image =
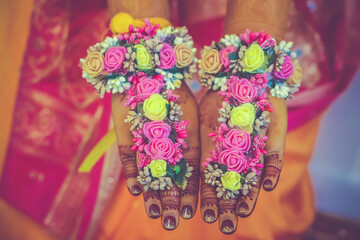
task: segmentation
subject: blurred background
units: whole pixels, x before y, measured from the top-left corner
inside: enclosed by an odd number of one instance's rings
[[[137,214],[143,214],[142,197],[135,200],[129,196],[122,175],[115,144],[100,160],[90,174],[80,174],[76,171],[81,162],[100,139],[112,127],[110,115],[110,95],[100,100],[92,87],[88,86],[81,77],[78,60],[85,55],[88,46],[99,41],[106,35],[109,19],[106,1],[92,0],[24,0],[20,1],[2,0],[0,4],[0,67],[1,80],[0,97],[0,239],[116,239],[130,229],[139,230],[133,222],[153,228],[151,220],[136,219]],[[360,239],[360,115],[359,98],[360,82],[359,61],[360,55],[359,44],[360,2],[356,0],[294,0],[285,39],[294,41],[294,48],[304,69],[303,84],[295,99],[288,102],[289,127],[287,172],[282,172],[282,185],[272,193],[261,194],[261,201],[270,203],[275,202],[274,209],[265,210],[258,206],[250,223],[263,219],[263,231],[273,235],[267,239]],[[175,25],[186,25],[193,36],[198,49],[222,37],[226,0],[171,1],[172,21]],[[192,223],[195,227],[205,225],[197,215],[190,223],[182,223],[180,230],[184,238],[189,235]],[[196,79],[187,82],[199,102],[205,91]],[[282,208],[277,216],[265,216],[271,210],[276,211],[276,205]],[[157,221],[159,239],[166,236]],[[292,189],[285,189],[289,182],[293,183]],[[215,225],[207,225],[215,230],[220,234]],[[120,220],[133,216],[128,222]],[[213,235],[219,238],[225,235]]]
[[[328,111],[322,122],[317,142],[310,166],[310,170],[316,193],[316,201],[319,212],[320,211],[354,219],[360,221],[360,144],[359,138],[360,134],[360,116],[359,112],[354,110],[360,108],[356,101],[359,97],[360,83],[360,73],[358,72],[353,82],[341,97],[335,101]],[[351,130],[345,131],[340,126],[351,126]]]

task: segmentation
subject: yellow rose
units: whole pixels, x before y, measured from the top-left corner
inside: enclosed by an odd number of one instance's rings
[[[176,66],[179,68],[183,68],[191,64],[193,60],[194,56],[194,54],[187,44],[181,43],[177,45],[176,45],[174,49],[176,57]]]
[[[83,70],[91,76],[95,77],[100,75],[104,68],[104,56],[99,52],[92,52],[88,54],[83,64]]]
[[[152,57],[144,46],[140,44],[139,44],[135,46],[136,52],[136,59],[138,68],[144,70],[151,69],[153,68],[152,63]]]
[[[202,57],[200,64],[200,68],[204,71],[211,74],[214,74],[219,72],[222,66],[219,55],[219,53],[217,50],[213,49],[211,49],[203,54]]]
[[[235,191],[240,189],[241,185],[241,178],[240,174],[234,171],[227,171],[223,177],[221,177],[221,180],[223,187],[232,191]]]
[[[168,101],[158,94],[154,94],[147,98],[144,102],[143,108],[146,118],[147,116],[150,120],[157,121],[162,121],[167,115],[167,107]]]
[[[232,109],[230,119],[230,123],[235,126],[239,127],[248,133],[251,134],[253,130],[253,125],[255,118],[256,111],[254,106],[253,105],[249,103],[245,103],[245,104],[239,106]]]
[[[302,69],[297,59],[293,63],[293,73],[287,81],[290,85],[295,86],[301,83],[302,77]]]
[[[252,72],[260,68],[264,67],[265,63],[265,58],[263,50],[262,50],[258,44],[252,44],[245,52],[245,54],[243,60],[242,60],[245,65],[244,70],[244,71],[248,72]]]
[[[153,177],[157,177],[158,178],[166,175],[166,161],[162,160],[152,160],[149,165],[150,170]]]

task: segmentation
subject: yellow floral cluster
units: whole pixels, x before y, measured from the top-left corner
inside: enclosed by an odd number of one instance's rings
[[[225,176],[221,177],[221,182],[224,188],[228,189],[232,191],[236,191],[240,189],[241,187],[241,175],[238,173],[234,171],[228,171],[223,175]]]
[[[149,166],[152,176],[157,178],[162,177],[166,175],[166,168],[167,164],[166,161],[160,159],[158,160],[152,160],[149,165]]]
[[[252,44],[245,52],[245,54],[243,59],[244,65],[245,63],[244,71],[248,72],[250,73],[255,71],[260,68],[263,68],[265,65],[266,61],[265,57],[264,52],[260,47],[258,44]]]
[[[240,128],[250,134],[252,133],[253,129],[253,125],[255,118],[256,110],[254,106],[250,103],[246,103],[232,109],[230,116],[230,120],[229,124],[236,126]]]
[[[153,94],[148,98],[144,101],[143,110],[145,114],[145,116],[154,121],[161,121],[167,116],[168,110],[168,101],[158,94]]]

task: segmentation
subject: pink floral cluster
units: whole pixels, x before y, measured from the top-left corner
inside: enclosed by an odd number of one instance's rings
[[[182,153],[182,149],[187,147],[184,138],[188,137],[187,136],[186,127],[189,121],[182,121],[176,122],[172,125],[163,121],[152,121],[150,122],[146,122],[143,126],[143,128],[139,128],[132,132],[134,145],[132,150],[139,151],[138,158],[139,156],[140,161],[138,165],[139,169],[148,165],[154,159],[161,159],[167,161],[169,164],[174,165],[178,162],[184,157]],[[176,133],[174,139],[170,138],[172,133]]]
[[[214,161],[227,166],[228,171],[234,171],[240,173],[246,173],[250,169],[258,174],[259,174],[259,168],[263,167],[263,165],[258,163],[258,161],[262,153],[267,153],[264,149],[267,137],[262,137],[259,135],[257,135],[252,139],[251,135],[244,131],[239,129],[231,129],[223,122],[218,129],[217,133],[210,133],[208,137],[213,137],[213,140],[216,144],[216,150],[210,151],[211,155],[203,165],[205,168],[209,163]]]
[[[274,40],[270,34],[267,34],[262,31],[260,32],[251,32],[248,28],[244,34],[240,34],[239,36],[241,40],[249,45],[250,45],[255,42],[256,42],[263,48],[274,47],[276,44],[275,40]]]
[[[155,35],[159,27],[159,24],[153,26],[146,17],[144,21],[145,22],[145,26],[140,28],[133,27],[130,23],[129,28],[129,32],[120,34],[118,34],[118,37],[119,41],[125,40],[128,43],[138,44],[143,38],[145,40],[150,39]]]
[[[164,84],[162,75],[155,75],[151,78],[147,77],[147,74],[143,72],[139,72],[134,75],[132,75],[127,79],[131,84],[131,86],[127,93],[127,99],[124,106],[129,106],[132,110],[136,108],[139,102],[143,102],[153,94],[160,94],[162,87],[166,84]],[[175,101],[179,98],[171,93],[173,92],[171,90],[167,95],[169,101]]]
[[[260,170],[258,170],[264,166],[258,162],[261,154],[266,154],[265,147],[265,142],[268,137],[262,137],[259,135],[250,134],[245,131],[238,129],[230,129],[228,125],[224,123],[222,123],[215,133],[209,133],[209,137],[213,137],[213,140],[216,144],[216,150],[209,151],[211,155],[203,165],[205,168],[211,162],[217,162],[226,165],[229,171],[234,171],[240,173],[245,173],[250,169],[260,175]],[[224,101],[235,107],[245,103],[256,103],[259,112],[266,111],[273,112],[273,107],[269,100],[267,99],[265,89],[267,81],[267,76],[264,74],[257,74],[249,79],[244,78],[240,78],[234,75],[229,78],[227,82],[227,89],[218,93],[220,96],[224,96]]]
[[[224,101],[229,104],[234,103],[236,107],[240,104],[249,103],[256,101],[258,108],[262,111],[266,111],[273,112],[273,107],[267,97],[267,93],[265,92],[265,88],[268,81],[267,78],[267,74],[257,74],[249,79],[244,78],[240,78],[234,75],[231,76],[226,83],[228,88],[224,91],[220,91],[217,93],[221,96],[224,96]]]
[[[278,71],[274,68],[273,72],[272,73],[275,77],[281,80],[285,80],[289,78],[293,74],[294,68],[293,63],[291,59],[292,58],[287,55],[284,58],[284,62],[280,71]]]
[[[171,122],[171,121],[163,122],[165,121],[150,121],[145,123],[144,123],[142,128],[138,128],[132,132],[134,144],[132,148],[133,151],[139,151],[138,157],[140,158],[139,168],[146,166],[154,159],[161,159],[166,161],[172,165],[174,165],[183,158],[182,149],[186,148],[186,143],[184,139],[187,137],[186,125],[188,125],[188,121]],[[136,109],[138,104],[143,102],[153,94],[160,94],[163,86],[162,75],[156,75],[152,78],[148,78],[145,73],[140,73],[131,79],[132,85],[128,92],[127,100],[124,104],[132,109]],[[166,92],[166,97],[169,102],[176,102],[179,96],[172,94],[174,93],[170,90]],[[172,134],[174,137],[170,138]]]
[[[123,62],[124,62],[127,51],[125,47],[117,46],[113,46],[115,47],[110,47],[106,52],[104,58],[104,67],[108,74],[109,73],[122,73],[124,76],[127,72],[123,67]],[[162,48],[159,53],[160,55],[160,65],[156,66],[162,69],[171,69],[175,66],[176,62],[176,55],[174,49],[170,44],[164,43]]]

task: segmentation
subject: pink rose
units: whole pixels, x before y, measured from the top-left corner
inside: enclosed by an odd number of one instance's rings
[[[144,136],[150,140],[151,140],[154,138],[168,138],[170,134],[171,130],[171,127],[167,124],[161,121],[155,121],[151,122],[148,122],[144,124],[143,128]]]
[[[136,85],[137,95],[138,99],[143,102],[153,94],[159,94],[161,89],[161,85],[159,81],[155,79],[144,78]]]
[[[164,43],[162,48],[160,51],[160,65],[157,67],[164,69],[170,69],[174,67],[176,60],[175,52],[173,48],[168,44]]]
[[[233,52],[236,52],[237,48],[233,46],[229,46],[225,48],[220,51],[219,56],[221,61],[225,68],[228,68],[230,65],[230,61],[228,57],[229,54]]]
[[[278,78],[283,79],[287,79],[292,75],[293,71],[293,64],[291,59],[287,54],[284,58],[284,61],[282,69],[281,68],[279,72],[278,73],[275,67],[272,74]]]
[[[175,152],[175,147],[172,141],[168,138],[153,138],[145,147],[144,149],[147,154],[151,156],[152,159],[160,159],[167,160],[172,158]]]
[[[108,49],[109,50],[105,53],[105,57],[104,62],[105,60],[105,64],[104,66],[107,71],[111,73],[121,69],[122,65],[123,62],[125,58],[126,50],[124,47],[112,47]]]
[[[252,101],[257,95],[257,90],[256,88],[252,86],[251,82],[248,80],[243,78],[243,79],[233,81],[230,87],[231,92],[231,96],[237,100],[241,103],[248,103]]]
[[[246,132],[242,130],[232,129],[226,136],[223,141],[222,143],[223,147],[228,149],[231,148],[237,148],[241,150],[241,151],[245,153],[249,151],[251,144],[251,140],[250,135]]]
[[[221,152],[219,158],[219,162],[220,164],[224,164],[228,167],[228,171],[234,171],[239,173],[243,171],[247,166],[247,160],[244,154],[237,149],[228,149]]]

